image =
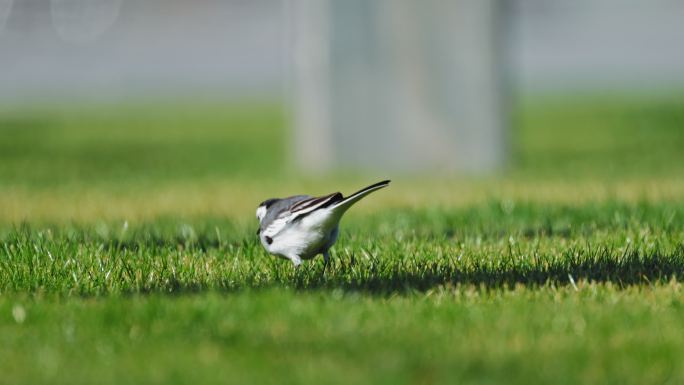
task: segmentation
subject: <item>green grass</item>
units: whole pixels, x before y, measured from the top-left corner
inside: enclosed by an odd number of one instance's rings
[[[252,288],[289,287],[296,289],[340,289],[382,294],[428,290],[438,285],[469,284],[498,288],[516,285],[568,284],[569,278],[612,282],[627,285],[671,280],[684,272],[684,204],[651,204],[625,205],[612,202],[578,207],[531,205],[508,207],[496,202],[464,209],[399,210],[377,213],[365,219],[354,217],[343,222],[347,231],[334,249],[331,269],[324,276],[322,261],[305,264],[300,270],[294,270],[290,264],[267,256],[254,235],[254,230],[220,219],[189,222],[168,219],[134,227],[121,223],[90,226],[64,226],[31,228],[27,225],[4,232],[0,269],[0,290],[12,292],[66,293],[83,296],[157,292],[233,291]]]
[[[544,102],[535,99],[518,110],[516,116],[518,137],[514,137],[514,172],[536,178],[562,175],[574,178],[592,176],[604,178],[647,177],[681,175],[684,171],[684,118],[684,98],[681,93],[668,97],[654,98],[621,96],[605,97],[589,96],[582,98],[550,98]]]
[[[254,205],[267,197],[299,192],[324,193],[337,188],[348,193],[377,176],[331,175],[319,178],[303,177],[292,170],[282,143],[286,137],[285,114],[277,104],[158,104],[4,109],[0,117],[0,383],[386,383],[390,384],[471,383],[604,383],[613,384],[682,383],[684,292],[681,284],[684,267],[684,105],[675,98],[642,100],[594,98],[524,103],[516,113],[517,134],[508,171],[497,177],[463,179],[426,176],[398,176],[390,187],[358,205],[344,218],[341,238],[333,249],[333,262],[325,274],[320,258],[294,271],[289,262],[269,256],[255,240]]]
[[[275,144],[285,141],[283,109],[276,103],[207,103],[187,105],[179,102],[166,102],[108,106],[94,105],[73,106],[17,107],[0,112],[0,180],[4,185],[39,187],[54,187],[66,184],[104,184],[108,188],[121,183],[135,186],[140,183],[151,184],[167,181],[191,180],[259,175],[273,169],[278,173],[285,169],[284,148]]]
[[[590,383],[641,384],[646,383],[681,383],[684,373],[681,364],[682,345],[681,321],[684,314],[680,283],[619,288],[609,284],[584,284],[576,291],[569,286],[534,289],[522,286],[509,290],[490,290],[462,287],[437,289],[425,294],[379,297],[341,291],[295,291],[283,288],[227,294],[212,292],[190,295],[172,296],[159,293],[144,296],[49,299],[22,298],[0,299],[0,322],[3,358],[0,364],[4,382],[69,384],[90,383],[280,383],[510,383],[514,384],[545,383],[561,384]],[[19,325],[10,314],[23,311],[25,319]]]

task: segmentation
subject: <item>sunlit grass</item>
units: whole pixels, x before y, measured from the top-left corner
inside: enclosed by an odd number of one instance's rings
[[[0,252],[0,290],[12,292],[38,292],[73,295],[93,295],[150,292],[174,292],[211,290],[228,291],[281,286],[302,289],[340,289],[387,293],[429,289],[438,285],[470,284],[489,287],[512,286],[516,284],[537,285],[552,283],[565,285],[574,280],[610,281],[619,284],[650,283],[678,278],[684,271],[684,207],[680,204],[643,204],[629,205],[612,202],[574,207],[555,205],[517,205],[494,201],[485,205],[456,210],[399,210],[370,214],[365,218],[352,217],[344,221],[343,237],[333,250],[333,263],[325,273],[320,259],[295,270],[289,262],[266,255],[254,234],[254,228],[217,218],[189,221],[168,219],[146,224],[112,223],[101,222],[93,226],[44,226],[35,228],[25,225],[2,232],[3,248]]]
[[[53,299],[28,297],[0,297],[0,357],[4,381],[59,384],[184,383],[316,383],[335,384],[364,383],[411,384],[415,383],[516,384],[543,383],[563,384],[590,383],[614,384],[679,383],[684,378],[681,357],[684,340],[680,324],[684,313],[680,282],[622,287],[609,284],[579,282],[576,289],[571,286],[532,288],[518,286],[505,290],[490,290],[469,286],[442,287],[426,293],[387,297],[376,297],[341,291],[297,291],[283,288],[225,294],[214,292],[177,296],[158,294],[138,296]],[[12,317],[13,309],[21,309],[26,316],[20,322]]]
[[[89,223],[114,220],[136,222],[143,222],[166,216],[193,218],[208,216],[218,216],[244,223],[253,222],[256,205],[267,198],[287,196],[303,192],[314,194],[325,194],[335,191],[349,193],[382,178],[377,176],[298,178],[277,177],[272,179],[239,178],[212,180],[203,179],[190,182],[161,182],[153,184],[129,184],[112,188],[101,186],[72,185],[43,188],[20,186],[0,187],[0,225],[25,222],[36,223]],[[684,178],[629,178],[621,180],[605,181],[594,179],[573,181],[567,180],[493,179],[451,179],[447,178],[399,176],[392,183],[390,188],[358,205],[348,214],[352,216],[380,210],[430,207],[459,208],[486,203],[493,200],[515,203],[536,203],[578,205],[595,202],[617,201],[628,203],[681,201],[684,197]]]

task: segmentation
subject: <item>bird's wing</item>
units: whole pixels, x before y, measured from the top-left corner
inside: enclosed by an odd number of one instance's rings
[[[284,229],[289,222],[291,215],[290,208],[300,202],[309,200],[314,198],[308,195],[298,195],[285,198],[273,200],[271,206],[267,209],[267,213],[260,222],[260,233],[268,237],[273,237]]]
[[[304,197],[298,196],[297,199],[292,199],[288,208],[282,210],[273,218],[267,223],[263,223],[264,226],[262,231],[264,235],[272,238],[283,230],[288,224],[301,218],[318,209],[325,208],[340,201],[344,198],[340,192],[335,193],[320,197]],[[291,198],[286,198],[285,201]]]
[[[304,200],[298,202],[292,205],[289,209],[290,213],[294,216],[292,219],[293,221],[314,211],[321,208],[327,207],[340,201],[343,200],[342,194],[338,192],[324,196],[320,197],[314,197]]]
[[[274,199],[270,200],[271,204],[267,207],[266,214],[260,221],[260,226],[262,230],[266,228],[275,220],[285,215],[288,215],[291,206],[301,201],[307,200],[313,197],[307,195],[298,195],[280,199]]]

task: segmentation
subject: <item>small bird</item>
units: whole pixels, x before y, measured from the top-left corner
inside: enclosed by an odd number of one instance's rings
[[[389,185],[390,181],[386,180],[369,186],[347,197],[338,192],[319,197],[300,195],[279,199],[269,199],[261,203],[256,210],[256,215],[260,225],[257,232],[262,244],[269,253],[289,259],[297,268],[303,260],[311,259],[319,254],[323,254],[325,265],[329,263],[329,249],[337,240],[339,233],[339,222],[344,213],[354,204],[370,193]]]

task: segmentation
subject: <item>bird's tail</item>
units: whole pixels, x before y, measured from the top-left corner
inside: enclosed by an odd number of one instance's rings
[[[344,212],[350,207],[364,197],[372,192],[388,186],[391,180],[386,180],[374,184],[364,188],[353,194],[332,205],[332,209],[334,210],[339,208],[340,213]]]

